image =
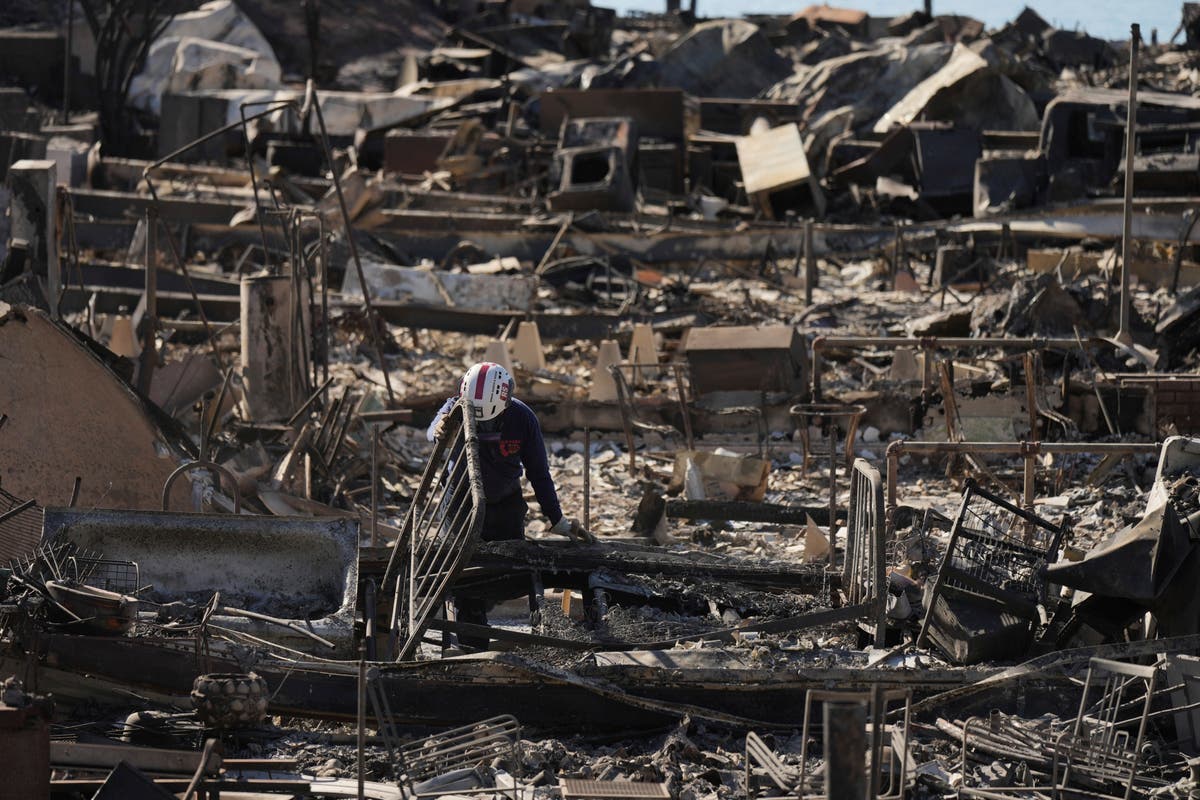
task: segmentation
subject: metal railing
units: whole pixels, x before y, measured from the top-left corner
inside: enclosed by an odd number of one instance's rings
[[[0,563],[6,563],[11,560],[28,558],[36,551],[41,540],[41,509],[33,499],[23,500],[0,488]]]
[[[450,586],[469,560],[479,539],[483,522],[485,501],[481,478],[477,435],[472,405],[461,399],[446,416],[443,432],[434,447],[388,563],[382,586],[394,592],[390,631],[391,648],[397,660],[406,660],[414,656],[430,620],[443,604]]]
[[[847,537],[843,563],[843,590],[850,605],[863,605],[873,610],[875,619],[875,647],[883,647],[886,630],[886,600],[887,596],[885,537],[884,496],[882,479],[879,470],[863,459],[856,459],[851,470],[851,485],[847,527]]]

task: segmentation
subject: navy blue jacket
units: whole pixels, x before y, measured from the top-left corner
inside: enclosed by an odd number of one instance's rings
[[[541,509],[552,526],[563,517],[555,485],[550,474],[544,440],[536,414],[520,400],[513,398],[508,408],[499,416],[499,432],[485,432],[491,425],[481,422],[479,432],[482,479],[485,496],[489,503],[498,502],[521,490],[520,480],[523,470],[527,474]],[[458,400],[457,396],[448,399],[439,410],[427,432],[427,438],[433,440],[433,432],[439,420],[450,411]]]

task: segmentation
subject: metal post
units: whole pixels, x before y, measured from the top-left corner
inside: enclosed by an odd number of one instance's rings
[[[866,710],[863,703],[852,701],[826,701],[823,708],[824,716],[824,751],[826,771],[825,794],[827,800],[863,800],[866,796]]]
[[[378,520],[379,484],[378,463],[379,425],[371,425],[372,432],[371,447],[371,512],[370,535],[370,547],[378,547]]]
[[[804,288],[806,305],[811,305],[813,301],[813,290],[818,282],[818,273],[814,247],[814,222],[810,219],[805,221],[804,230],[805,276]]]
[[[64,125],[69,122],[71,89],[73,38],[74,12],[74,0],[67,0],[67,19],[65,41],[64,76],[63,81],[63,98],[62,121]]]
[[[829,485],[830,489],[829,508],[829,539],[828,562],[830,568],[835,567],[835,560],[837,492],[837,426],[836,417],[830,416],[828,420],[828,432],[830,447],[830,462]]]
[[[584,433],[584,477],[583,526],[585,530],[591,530],[590,507],[590,502],[591,480],[590,472],[591,464],[591,443],[590,428],[585,426]]]
[[[365,800],[365,762],[364,753],[366,737],[365,729],[366,703],[366,663],[364,653],[364,648],[361,644],[358,665],[357,706],[357,796],[359,800]]]
[[[1128,107],[1126,127],[1126,152],[1121,269],[1119,328],[1115,338],[1122,343],[1132,342],[1129,323],[1131,274],[1130,265],[1130,255],[1132,244],[1132,212],[1135,150],[1136,146],[1138,56],[1140,41],[1140,25],[1133,22],[1131,30]]]
[[[156,338],[158,325],[157,311],[157,214],[153,208],[148,208],[145,215],[145,271],[144,286],[146,306],[142,321],[143,327],[143,340],[138,383],[142,394],[149,396],[154,368],[156,364]]]
[[[1028,450],[1024,458],[1023,491],[1023,498],[1024,506],[1028,511],[1033,509],[1036,491],[1035,486],[1035,471],[1036,463],[1035,448],[1031,446]]]
[[[899,271],[900,261],[903,247],[902,238],[901,227],[899,223],[894,223],[894,237],[892,261],[890,271],[890,276],[892,279],[892,288],[894,288],[895,279]]]

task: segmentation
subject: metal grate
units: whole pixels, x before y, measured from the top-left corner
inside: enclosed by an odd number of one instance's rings
[[[615,780],[597,780],[562,778],[561,783],[561,791],[563,799],[576,798],[584,800],[670,800],[670,793],[665,783],[623,781]]]
[[[478,441],[472,407],[466,400],[460,400],[446,416],[444,432],[434,448],[401,529],[401,534],[390,558],[383,585],[395,587],[391,623],[393,646],[397,661],[414,657],[430,619],[440,609],[455,578],[469,560],[479,539],[485,502],[480,474]]]
[[[521,736],[521,725],[512,715],[501,715],[415,741],[398,749],[404,773],[409,782],[418,782],[462,768],[469,768],[478,764],[491,762],[498,757],[511,762],[511,768],[516,772],[520,767],[519,753]]]
[[[975,486],[970,486],[964,496],[964,502],[952,533],[952,547],[947,556],[947,566],[951,567],[943,585],[977,593],[987,587],[1005,593],[1016,594],[1029,601],[1037,602],[1044,583],[1040,572],[1056,548],[1061,530],[1042,519],[1023,514],[1019,509]]]
[[[871,605],[876,612],[875,645],[883,646],[886,627],[886,565],[883,485],[879,470],[862,459],[856,459],[851,470],[851,488],[848,512],[847,541],[843,567],[843,587],[850,605]]]
[[[68,568],[81,584],[122,594],[135,595],[141,588],[138,564],[133,561],[114,560],[85,556],[71,556],[68,560]]]

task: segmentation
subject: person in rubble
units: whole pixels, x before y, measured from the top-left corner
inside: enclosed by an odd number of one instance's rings
[[[542,512],[551,525],[550,532],[578,540],[590,539],[578,521],[563,514],[554,482],[550,474],[546,450],[538,418],[531,408],[514,396],[514,383],[509,371],[499,364],[483,361],[472,366],[461,379],[458,395],[448,398],[436,414],[427,431],[429,442],[442,436],[448,414],[460,399],[466,397],[474,412],[479,443],[481,476],[486,502],[481,538],[485,541],[522,540],[525,533],[525,519],[528,508],[522,489],[522,474],[527,475]],[[486,625],[487,600],[455,595],[458,621]],[[459,636],[462,645],[485,650],[488,640]]]

